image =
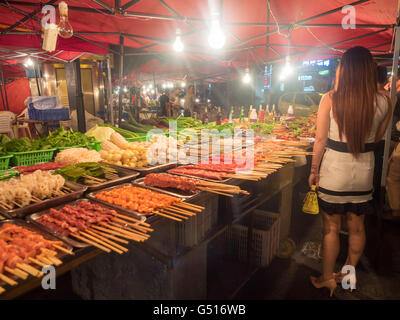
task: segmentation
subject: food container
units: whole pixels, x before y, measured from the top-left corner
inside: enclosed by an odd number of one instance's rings
[[[133,184],[141,187],[145,187],[149,189],[154,191],[168,194],[172,196],[178,197],[185,200],[190,200],[196,197],[201,191],[199,191],[199,190],[192,194],[188,192],[186,192],[182,190],[171,188],[164,188],[148,186],[144,183],[144,177],[143,177],[133,181]]]
[[[146,214],[142,213],[118,206],[118,205],[111,204],[105,201],[95,198],[95,195],[103,191],[107,191],[111,190],[115,188],[119,188],[127,185],[132,186],[133,184],[129,183],[125,183],[125,184],[120,185],[94,192],[91,192],[85,196],[89,199],[105,205],[109,207],[117,210],[131,215],[135,217],[140,217],[153,215],[153,213],[150,213]],[[171,195],[169,193],[165,191],[160,189],[155,192],[167,194]],[[135,186],[147,189],[152,190],[152,189],[146,186],[133,185]]]
[[[72,201],[78,199],[83,195],[87,188],[86,186],[80,185],[69,181],[65,181],[65,186],[73,190],[73,191],[66,194],[47,199],[40,202],[33,203],[23,207],[6,210],[0,206],[0,214],[1,214],[9,218],[13,218],[17,217],[22,218],[28,214],[34,212],[40,211],[48,208],[56,206],[60,204]]]
[[[87,187],[87,192],[91,192],[99,190],[117,185],[124,183],[130,182],[136,178],[140,175],[140,173],[121,167],[108,164],[108,166],[115,169],[120,178],[112,180],[108,180],[104,182],[96,184],[86,185],[82,183],[76,183],[78,184]]]
[[[47,232],[67,243],[73,247],[78,248],[83,248],[91,246],[90,244],[76,240],[75,238],[68,236],[62,235],[56,231],[51,229],[44,225],[43,225],[36,221],[43,215],[48,213],[50,209],[46,209],[48,210],[41,211],[30,215],[26,217],[27,222],[28,222]],[[83,201],[90,201],[87,199],[80,199],[75,201],[56,206],[54,209],[60,209],[67,205],[73,205]],[[142,223],[146,220],[144,216],[140,217],[136,215],[134,217],[139,219]],[[111,206],[103,205],[106,207],[112,209]],[[119,212],[117,212],[123,214],[125,213]]]
[[[35,151],[15,152],[9,153],[13,156],[11,160],[14,167],[15,166],[28,166],[43,162],[51,162],[53,159],[54,153],[57,149],[55,148],[51,148],[53,149],[39,150]]]
[[[51,234],[46,232],[34,225],[28,223],[23,220],[15,219],[9,219],[7,220],[1,220],[0,222],[0,226],[1,226],[6,223],[8,223],[20,226],[32,231],[43,236],[45,239],[53,241],[60,241],[60,239],[56,237]],[[67,254],[61,251],[58,251],[57,258],[60,259],[64,258]],[[0,286],[7,290],[8,288],[12,288],[0,280]],[[66,249],[72,251],[73,248],[67,243],[64,243],[65,250]],[[19,279],[12,275],[7,274],[8,277],[11,278],[16,281],[20,281]]]

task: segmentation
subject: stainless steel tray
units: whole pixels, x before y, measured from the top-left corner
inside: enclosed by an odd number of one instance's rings
[[[43,215],[48,213],[50,209],[48,209],[43,211],[32,214],[26,217],[26,220],[30,223],[35,224],[38,228],[42,229],[56,237],[62,240],[72,246],[78,248],[82,248],[87,247],[92,245],[82,242],[78,241],[71,237],[59,234],[57,231],[51,229],[44,225],[43,225],[36,221],[38,219]],[[58,210],[67,205],[73,205],[78,203],[82,201],[90,201],[87,199],[80,199],[75,201],[66,203],[53,208]],[[145,217],[139,217],[135,216],[135,218],[137,218],[142,222],[146,221]],[[108,205],[104,205],[104,207],[106,207],[110,209],[115,209]],[[122,214],[124,213],[122,212],[117,212]]]
[[[105,189],[104,189],[100,191],[92,192],[85,196],[91,200],[92,200],[110,207],[119,211],[122,212],[132,215],[141,217],[147,217],[153,215],[153,213],[145,214],[141,213],[112,204],[109,203],[96,198],[95,197],[96,194],[102,191],[112,190],[112,189],[121,187],[127,185],[139,187],[151,190],[153,189],[146,186],[141,186],[134,184],[127,183],[125,184],[124,184]],[[161,190],[153,190],[160,193],[169,194],[169,193],[165,191],[160,189]]]
[[[164,188],[149,186],[144,183],[144,177],[143,177],[133,181],[133,184],[138,186],[145,187],[151,190],[159,192],[168,194],[172,196],[178,197],[185,200],[189,200],[197,196],[201,191],[196,191],[195,193],[191,194],[182,190],[170,188]]]
[[[131,169],[127,169],[126,167],[122,167],[109,164],[106,164],[110,167],[116,170],[120,178],[112,180],[108,180],[108,181],[101,183],[89,185],[81,184],[83,183],[77,183],[83,186],[87,187],[87,192],[91,192],[99,190],[117,185],[122,183],[126,183],[131,181],[138,177],[140,173]]]
[[[179,176],[183,176],[191,178],[200,179],[206,181],[217,183],[225,183],[229,182],[232,178],[228,178],[221,180],[205,178],[197,176],[190,175],[186,174],[175,173],[168,170],[167,172],[171,174],[177,175]]]
[[[35,232],[43,236],[45,239],[53,241],[59,241],[64,242],[64,247],[68,250],[72,251],[73,248],[67,243],[47,232],[46,232],[39,228],[34,225],[28,223],[23,220],[17,219],[6,219],[8,220],[4,220],[0,221],[0,226],[1,226],[6,223],[14,224]],[[67,255],[67,254],[61,251],[58,251],[57,258],[61,259]],[[0,280],[0,286],[4,287],[5,289],[13,287],[11,287]],[[7,276],[19,282],[21,281],[15,277],[15,276],[7,274]]]
[[[13,218],[17,217],[22,218],[26,216],[27,214],[40,211],[48,208],[56,206],[60,204],[72,201],[80,198],[84,193],[87,189],[87,187],[79,184],[74,183],[69,181],[65,181],[65,185],[74,191],[64,195],[57,196],[40,202],[30,204],[24,207],[12,209],[10,210],[6,210],[0,207],[0,213],[5,216],[9,218]]]
[[[170,163],[162,164],[154,166],[143,168],[132,168],[124,166],[114,165],[115,164],[111,165],[115,168],[118,168],[128,170],[139,172],[141,174],[145,174],[163,171],[163,170],[167,170],[169,169],[177,166],[177,162],[172,162]]]

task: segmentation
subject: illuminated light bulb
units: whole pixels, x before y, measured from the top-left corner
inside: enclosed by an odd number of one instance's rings
[[[167,85],[164,83],[162,85],[163,90],[164,89],[165,89]]]
[[[59,31],[59,35],[63,38],[71,38],[73,35],[73,29],[68,20],[68,5],[63,1],[59,3],[60,21],[58,27]]]
[[[154,88],[153,90],[152,88],[151,93],[154,94],[155,92]]]
[[[182,99],[180,100],[181,104],[182,105],[183,105],[185,101],[186,100]]]
[[[251,79],[251,77],[249,73],[249,69],[247,68],[246,67],[245,75],[243,77],[242,81],[247,84],[250,83]]]
[[[210,102],[212,101],[209,99],[207,99],[208,104]]]
[[[181,86],[183,89],[186,85],[186,83],[184,82],[183,83],[182,81]]]
[[[218,20],[218,14],[214,14],[214,17],[212,22],[208,40],[210,47],[214,49],[221,49],[225,44],[226,38]]]
[[[128,93],[128,91],[127,87],[124,87],[123,91],[126,93],[127,91]]]
[[[34,64],[32,59],[31,58],[27,58],[24,63],[24,66],[28,68],[28,67],[32,67]]]
[[[197,97],[195,100],[196,103],[199,103],[200,101]]]
[[[149,89],[152,89],[153,87],[153,85],[151,84],[149,84]]]
[[[281,72],[280,76],[280,80],[282,81],[286,79],[288,75],[289,76],[293,71],[293,69],[290,63],[290,62],[287,61],[284,67]]]
[[[182,52],[184,49],[184,45],[181,39],[181,33],[180,29],[177,29],[176,32],[176,38],[174,43],[173,44],[173,48],[175,52]]]

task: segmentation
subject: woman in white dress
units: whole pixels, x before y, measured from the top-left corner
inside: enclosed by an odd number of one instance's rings
[[[361,47],[354,47],[344,53],[337,71],[335,89],[323,96],[319,106],[316,138],[309,182],[310,186],[315,184],[318,189],[318,199],[320,210],[323,216],[323,271],[320,278],[311,277],[312,284],[317,288],[328,287],[332,294],[336,286],[336,282],[341,282],[343,275],[333,273],[340,246],[338,233],[341,228],[341,216],[345,215],[349,232],[349,246],[348,255],[345,265],[356,266],[364,249],[365,243],[364,215],[373,213],[374,209],[372,201],[374,166],[374,148],[377,142],[382,139],[391,115],[390,101],[384,92],[378,92],[376,66],[372,56],[368,49]]]

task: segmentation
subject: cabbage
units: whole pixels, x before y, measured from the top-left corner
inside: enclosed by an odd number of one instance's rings
[[[96,141],[98,141],[102,142],[110,139],[111,134],[115,132],[112,128],[106,127],[100,127],[97,125],[86,132],[87,137],[88,136],[94,137]]]

